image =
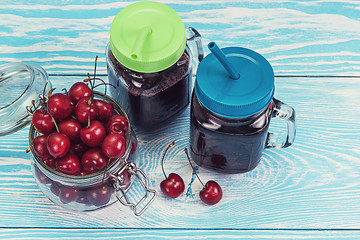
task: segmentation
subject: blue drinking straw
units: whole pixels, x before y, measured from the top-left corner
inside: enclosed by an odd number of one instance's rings
[[[208,45],[209,50],[213,53],[223,66],[227,71],[232,79],[237,80],[235,79],[239,79],[240,75],[236,70],[234,66],[231,64],[222,51],[216,44],[215,42],[210,42]]]

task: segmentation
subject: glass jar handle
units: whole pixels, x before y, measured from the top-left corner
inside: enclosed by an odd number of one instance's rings
[[[193,57],[196,63],[196,64],[193,69],[193,73],[196,73],[196,70],[199,63],[203,60],[204,56],[204,52],[201,35],[200,34],[195,28],[190,27],[186,27],[185,30],[187,43],[189,44],[193,53]]]
[[[117,175],[112,174],[110,175],[115,181],[113,185],[113,186],[115,190],[115,194],[117,198],[123,205],[128,206],[131,208],[136,216],[140,216],[150,205],[155,199],[157,194],[155,190],[149,188],[148,178],[147,178],[146,174],[133,163],[130,162],[125,164],[121,170],[119,171]],[[121,184],[122,180],[120,176],[121,174],[126,168],[132,176],[133,175],[138,179],[145,191],[145,195],[136,203],[131,203],[128,198],[123,188],[122,190]],[[150,197],[149,193],[152,193],[152,196],[148,202],[141,208],[139,207],[146,199]]]
[[[296,133],[295,118],[295,110],[290,106],[274,98],[273,101],[274,104],[273,109],[272,117],[277,117],[283,119],[287,121],[287,131],[286,135],[283,133],[275,133],[269,132],[267,136],[267,139],[265,148],[285,148],[290,146],[294,141]]]

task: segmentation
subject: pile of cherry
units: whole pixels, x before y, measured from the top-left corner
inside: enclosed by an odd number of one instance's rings
[[[32,143],[34,151],[39,158],[41,158],[46,165],[62,173],[70,175],[87,175],[105,169],[108,164],[115,159],[123,157],[126,150],[126,142],[125,138],[128,131],[129,126],[127,118],[121,115],[114,115],[114,107],[111,102],[106,102],[100,99],[94,99],[93,92],[84,82],[78,82],[73,84],[67,93],[56,93],[49,96],[45,104],[34,112],[32,118],[32,123],[38,133],[43,135],[37,136]]]
[[[33,139],[32,146],[33,150],[38,157],[49,167],[64,174],[82,176],[88,175],[106,169],[115,159],[123,157],[127,148],[125,140],[129,130],[129,124],[127,118],[124,116],[116,114],[113,104],[100,99],[95,99],[93,91],[94,83],[89,80],[91,88],[84,82],[78,82],[72,85],[70,89],[65,93],[58,93],[52,94],[53,90],[50,91],[47,98],[44,97],[40,105],[37,109],[33,103],[34,111],[32,117],[32,123],[36,131],[38,136]],[[35,166],[35,172],[39,181],[43,184],[51,184],[50,189],[64,204],[75,201],[81,203],[89,205],[102,206],[109,202],[113,189],[110,184],[104,181],[95,186],[92,186],[87,189],[79,189],[75,187],[66,186],[48,178]],[[123,172],[125,188],[130,184],[130,175],[127,171]],[[136,143],[132,141],[132,145],[131,154],[135,151]]]

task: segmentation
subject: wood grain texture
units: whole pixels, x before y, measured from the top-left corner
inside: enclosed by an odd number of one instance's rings
[[[295,1],[279,0],[275,1],[257,0],[236,1],[224,0],[198,1],[184,0],[180,1],[164,0],[162,2],[170,6],[177,11],[182,18],[186,26],[191,26],[197,28],[203,36],[205,45],[211,41],[216,41],[220,47],[233,46],[241,46],[255,50],[264,55],[270,62],[274,68],[276,74],[287,75],[291,74],[302,75],[359,75],[360,51],[359,47],[360,41],[360,2],[356,1],[333,0],[329,1],[317,0],[305,0]],[[95,2],[85,1],[63,1],[59,0],[48,2],[42,1],[31,4],[24,0],[16,1],[3,0],[0,6],[0,63],[16,61],[29,61],[38,63],[51,73],[63,73],[75,74],[92,70],[93,55],[99,55],[99,72],[106,73],[104,51],[109,39],[109,29],[114,16],[124,7],[136,0],[122,1],[100,0]]]
[[[130,210],[118,203],[104,209],[89,213],[73,213],[51,203],[38,189],[30,170],[30,156],[25,153],[27,145],[27,129],[0,139],[0,227],[6,227],[95,228],[144,228],[247,229],[288,229],[358,229],[360,221],[360,185],[358,180],[360,176],[360,113],[359,109],[360,95],[354,92],[360,87],[359,80],[350,78],[277,78],[275,96],[294,107],[297,113],[297,137],[294,145],[286,149],[265,150],[260,164],[255,170],[245,174],[225,175],[199,168],[200,176],[204,181],[215,179],[223,188],[224,196],[221,202],[213,207],[202,204],[197,194],[201,190],[201,186],[196,180],[192,185],[193,197],[188,197],[184,194],[177,199],[168,199],[160,192],[159,185],[163,177],[160,165],[161,156],[168,143],[175,140],[177,144],[169,150],[165,167],[168,173],[175,172],[183,176],[185,183],[189,183],[192,177],[191,169],[186,160],[183,150],[188,144],[189,107],[176,119],[163,128],[153,133],[148,133],[135,129],[138,137],[139,147],[137,165],[146,172],[149,177],[151,186],[158,190],[159,196],[145,214],[140,217],[135,217]],[[61,89],[83,78],[77,77],[50,77],[55,88]],[[271,131],[280,131],[284,123],[272,121]],[[142,191],[135,188],[133,198]]]
[[[73,229],[0,229],[0,239],[29,239],[33,240],[38,239],[120,239],[202,239],[284,239],[350,239],[359,239],[360,235],[359,231],[305,231],[303,230],[295,231],[257,230],[221,230],[211,231],[211,235],[208,230],[193,230],[195,229],[184,230],[180,232],[176,230],[148,229]]]
[[[279,0],[274,1],[258,0],[233,1],[229,0],[162,0],[178,12],[186,26],[193,26],[201,32],[205,46],[209,41],[216,41],[220,47],[241,46],[256,50],[267,58],[273,67],[276,75],[291,77],[277,77],[275,97],[294,107],[297,115],[297,135],[294,145],[286,149],[265,150],[260,165],[250,173],[234,175],[219,174],[200,168],[200,176],[205,181],[212,179],[219,182],[225,192],[222,200],[217,206],[205,206],[197,196],[202,186],[195,180],[191,187],[193,195],[188,196],[184,194],[177,199],[168,199],[160,192],[159,185],[163,178],[160,165],[161,156],[168,143],[175,140],[177,145],[169,150],[165,167],[167,172],[177,172],[189,184],[192,178],[192,171],[186,160],[183,149],[188,146],[189,107],[173,121],[157,131],[150,133],[135,129],[139,143],[138,159],[136,164],[148,174],[151,186],[159,192],[158,198],[142,216],[135,217],[131,210],[118,203],[103,209],[88,213],[74,213],[52,204],[39,190],[32,175],[30,167],[31,157],[24,152],[28,145],[28,128],[0,139],[0,239],[49,239],[53,238],[76,239],[150,238],[167,239],[235,239],[239,238],[252,239],[282,238],[287,239],[359,239],[360,219],[360,93],[360,79],[348,77],[359,77],[360,64],[360,2],[349,0],[301,0],[297,1]],[[109,30],[112,19],[121,9],[136,0],[114,2],[110,0],[86,1],[37,1],[33,3],[23,0],[15,1],[3,0],[0,5],[0,64],[15,61],[35,62],[47,69],[54,87],[61,89],[83,79],[78,76],[54,76],[92,73],[94,57],[99,54],[99,73],[106,74],[104,51],[109,38]],[[284,131],[284,123],[273,118],[270,131]],[[132,195],[133,200],[139,196],[141,189],[134,187]],[[293,77],[297,75],[316,77]]]

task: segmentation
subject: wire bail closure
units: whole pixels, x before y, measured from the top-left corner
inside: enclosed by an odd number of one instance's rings
[[[117,175],[113,174],[109,175],[115,180],[113,187],[115,190],[115,194],[117,198],[122,204],[131,208],[136,216],[140,216],[150,205],[155,199],[157,194],[155,190],[149,188],[149,183],[148,178],[144,172],[140,169],[133,163],[129,162],[127,162],[120,170]],[[122,183],[123,181],[120,175],[126,168],[132,176],[133,175],[138,179],[145,191],[145,195],[136,203],[131,203],[128,198],[125,191],[122,188]],[[139,205],[143,203],[147,198],[151,197],[149,201],[147,202],[145,206],[139,209]],[[152,197],[149,193],[153,193]]]

